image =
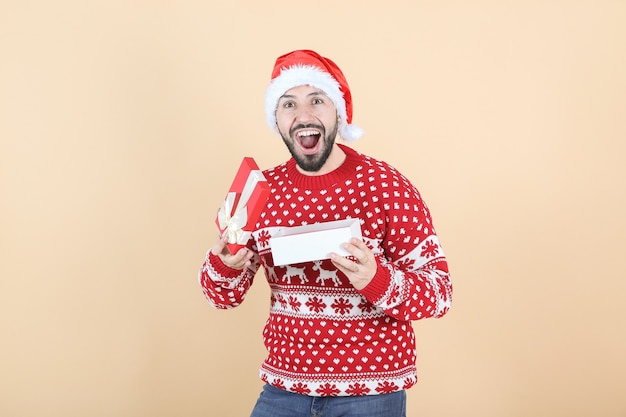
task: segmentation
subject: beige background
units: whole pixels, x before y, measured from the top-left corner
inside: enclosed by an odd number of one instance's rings
[[[296,48],[313,48],[334,59],[349,77],[355,102],[355,122],[367,131],[354,148],[392,163],[415,182],[428,203],[448,255],[455,286],[453,309],[444,319],[416,322],[420,383],[408,393],[409,416],[552,417],[626,417],[625,265],[626,147],[626,1],[411,1],[310,2],[245,0],[232,2],[108,0],[81,1],[1,0],[0,17],[0,415],[60,417],[247,416],[261,387],[256,372],[264,354],[260,335],[268,306],[266,282],[260,274],[244,306],[228,312],[212,310],[203,298],[195,275],[215,235],[213,217],[243,156],[253,156],[263,169],[284,161],[289,154],[264,123],[263,95],[275,57]]]

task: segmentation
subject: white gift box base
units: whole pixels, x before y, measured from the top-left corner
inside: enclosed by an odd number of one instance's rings
[[[270,243],[274,264],[278,266],[325,259],[329,259],[331,251],[343,256],[351,255],[340,246],[347,242],[353,237],[362,238],[360,223],[359,219],[347,219],[317,224],[280,228],[270,239]]]

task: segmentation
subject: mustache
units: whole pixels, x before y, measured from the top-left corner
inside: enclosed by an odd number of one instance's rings
[[[300,124],[296,125],[290,129],[290,135],[293,136],[296,130],[311,128],[313,128],[318,130],[323,133],[321,134],[323,135],[325,131],[324,127],[321,125],[316,124],[312,123],[307,123],[309,124]]]

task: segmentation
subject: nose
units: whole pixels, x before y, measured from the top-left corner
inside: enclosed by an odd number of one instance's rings
[[[295,117],[297,122],[304,123],[310,122],[314,120],[315,120],[314,112],[312,110],[309,106],[299,106],[296,112],[296,116]]]

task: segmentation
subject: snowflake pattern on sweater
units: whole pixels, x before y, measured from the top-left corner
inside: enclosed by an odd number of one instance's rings
[[[199,282],[208,301],[216,308],[229,309],[242,303],[257,271],[262,266],[271,289],[270,312],[262,337],[269,354],[260,369],[260,379],[276,387],[310,396],[353,396],[382,394],[409,388],[417,382],[415,338],[411,321],[444,315],[450,307],[452,290],[446,259],[433,227],[430,214],[417,189],[398,171],[386,163],[364,155],[344,145],[339,145],[346,154],[346,160],[337,170],[323,176],[305,176],[299,172],[293,159],[264,173],[272,192],[248,245],[255,255],[251,266],[243,271],[230,269],[209,251],[199,274]],[[270,238],[279,228],[337,220],[359,218],[364,241],[374,253],[378,268],[373,280],[362,290],[356,290],[344,275],[328,260],[274,267],[269,242]]]

